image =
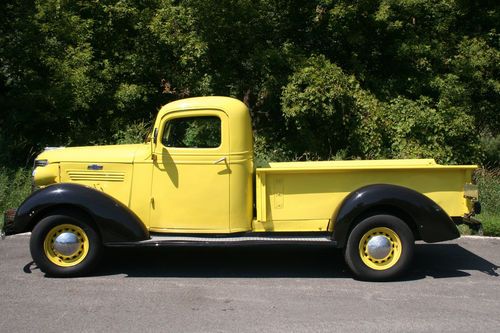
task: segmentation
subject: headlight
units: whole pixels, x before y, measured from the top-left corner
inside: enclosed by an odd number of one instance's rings
[[[48,164],[44,166],[39,166],[34,169],[33,174],[33,178],[35,187],[39,187],[49,185],[58,182],[59,170],[59,166],[56,162],[51,164]]]
[[[48,160],[42,159],[44,160],[35,160],[34,165],[35,169],[37,167],[43,167],[47,165],[48,164]]]

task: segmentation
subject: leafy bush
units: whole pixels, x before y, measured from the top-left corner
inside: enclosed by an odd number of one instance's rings
[[[483,222],[484,233],[485,235],[496,236],[500,236],[500,168],[490,170],[482,169],[477,172],[475,176],[479,187],[479,199],[482,205],[483,211],[477,218]]]
[[[375,98],[360,88],[358,83],[354,76],[347,75],[337,66],[323,56],[313,56],[289,78],[289,83],[282,91],[282,101],[283,113],[288,122],[290,142],[296,152],[300,154],[312,153],[323,159],[327,159],[343,151],[349,157],[366,157],[370,158],[379,157],[382,144],[377,128],[377,115],[379,104]]]
[[[476,128],[483,130],[487,130],[497,135],[500,128],[500,119],[498,111],[498,107],[500,102],[500,52],[498,43],[500,35],[497,31],[493,30],[482,38],[478,37],[470,38],[465,36],[457,46],[457,53],[451,60],[450,65],[457,78],[454,85],[448,85],[448,88],[461,87],[460,99],[455,101],[455,105],[461,105],[467,108],[475,118]]]
[[[466,112],[466,107],[454,106],[461,89],[444,88],[453,85],[453,77],[448,77],[435,84],[443,89],[437,103],[429,97],[421,96],[415,100],[402,97],[395,98],[386,103],[380,101],[367,91],[362,89],[354,76],[349,76],[323,56],[313,56],[307,60],[305,64],[290,77],[288,85],[283,89],[282,100],[284,117],[288,120],[290,144],[298,154],[313,154],[322,159],[331,159],[334,155],[346,158],[433,158],[442,163],[467,163],[480,161],[481,153],[477,132],[472,125],[475,119]]]
[[[127,125],[122,129],[119,129],[113,136],[113,140],[115,144],[132,144],[144,142],[151,129],[151,125],[143,121],[138,122],[134,123]]]
[[[263,136],[256,134],[254,137],[254,161],[255,167],[263,167],[268,166],[268,162],[279,162],[295,160],[291,151],[287,149],[285,145],[281,143],[274,143],[272,144]]]
[[[484,154],[484,165],[489,168],[500,168],[500,133],[496,136],[488,135],[490,134],[486,134],[481,137],[481,147]]]
[[[10,170],[6,168],[0,167],[0,207],[1,221],[3,224],[3,213],[6,209],[18,207],[22,202],[31,192],[31,171],[23,168],[15,170]]]
[[[477,134],[474,128],[470,126],[473,119],[459,108],[438,105],[434,106],[429,98],[421,97],[415,101],[400,97],[391,101],[384,110],[383,120],[385,124],[384,136],[390,151],[389,155],[394,158],[433,158],[442,163],[450,163],[454,164],[476,162],[480,161],[480,149]]]

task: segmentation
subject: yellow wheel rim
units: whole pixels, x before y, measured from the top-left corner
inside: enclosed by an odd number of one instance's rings
[[[364,234],[359,243],[359,255],[365,265],[375,270],[386,270],[394,266],[400,259],[402,251],[402,244],[400,238],[392,229],[385,227],[378,227],[369,230]]]
[[[47,258],[53,263],[61,267],[71,267],[76,265],[83,261],[87,255],[89,250],[89,240],[87,235],[83,229],[77,226],[70,224],[62,224],[51,229],[47,234],[44,241],[44,252]],[[71,238],[72,242],[68,248],[62,248],[61,241],[65,238]]]

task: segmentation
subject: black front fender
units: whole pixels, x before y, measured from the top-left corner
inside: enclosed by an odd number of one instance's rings
[[[74,209],[85,212],[92,220],[96,225],[104,243],[123,242],[134,242],[144,240],[149,238],[149,234],[145,226],[135,214],[127,207],[112,197],[95,189],[81,185],[69,183],[62,183],[49,186],[35,192],[24,201],[18,209],[14,220],[12,233],[18,233],[30,231],[33,228],[34,224],[51,211],[60,207],[67,209]]]
[[[427,242],[436,242],[458,238],[460,235],[456,226],[452,220],[440,206],[424,195],[414,190],[405,187],[388,184],[376,184],[363,187],[349,194],[344,200],[340,208],[332,218],[334,222],[334,227],[333,238],[337,243],[339,247],[343,247],[347,240],[348,235],[353,225],[358,222],[363,217],[372,212],[376,213],[399,212],[410,219],[417,234],[416,236]]]

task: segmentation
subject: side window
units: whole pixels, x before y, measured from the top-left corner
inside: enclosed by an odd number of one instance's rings
[[[167,122],[164,129],[162,139],[162,144],[167,147],[186,148],[218,148],[221,144],[221,119],[215,116],[200,116],[198,117],[190,117],[173,119]]]

